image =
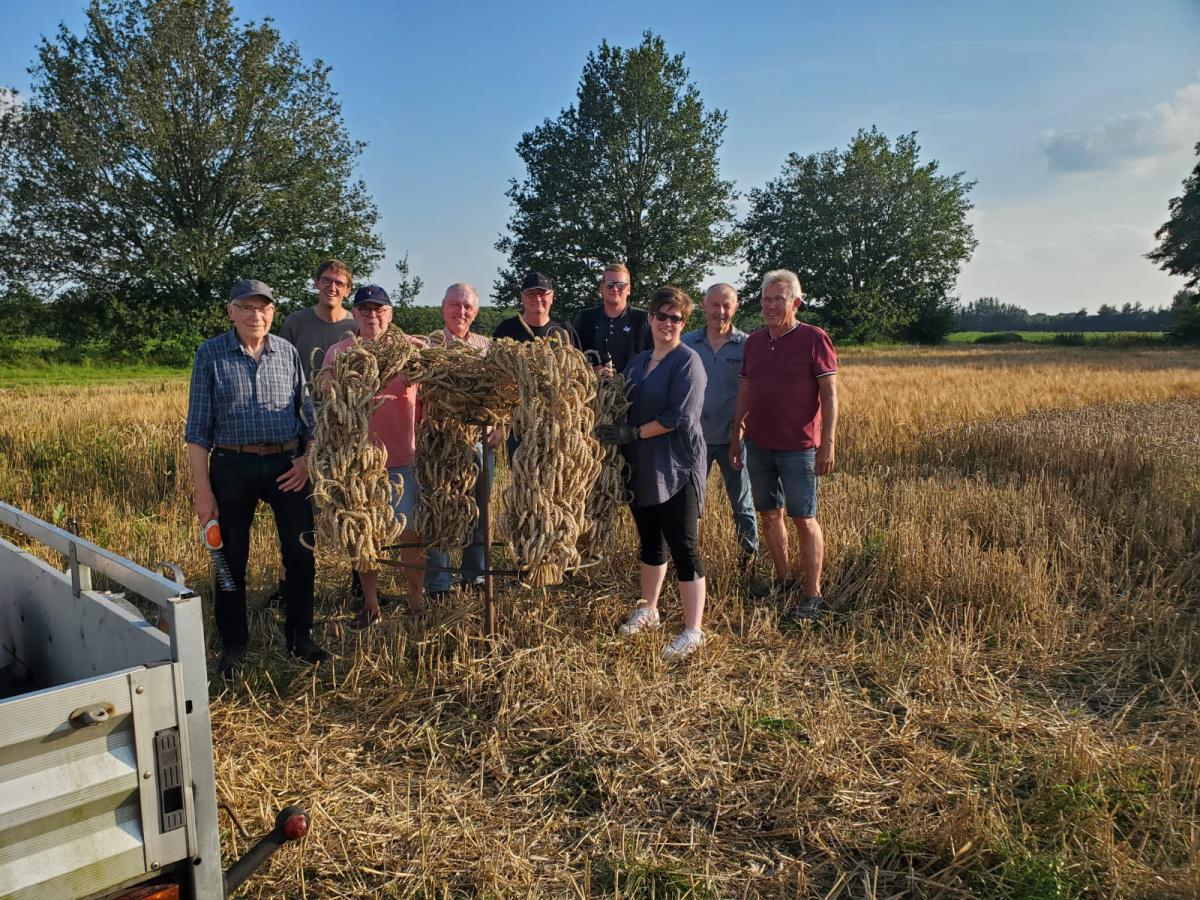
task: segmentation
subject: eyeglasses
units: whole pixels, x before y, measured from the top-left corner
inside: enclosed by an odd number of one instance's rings
[[[326,287],[335,286],[339,288],[348,288],[348,282],[328,276],[321,276],[317,281],[318,287]]]
[[[369,308],[364,305],[354,306],[354,312],[359,315],[371,318],[382,318],[390,307],[378,305]]]
[[[273,304],[268,304],[260,306],[244,304],[231,301],[230,305],[244,313],[250,314],[257,313],[266,316],[273,312]]]
[[[616,290],[623,290],[629,286],[628,282],[616,280],[604,280],[602,283],[603,287]]]
[[[659,311],[655,311],[653,315],[655,319],[661,322],[668,322],[673,325],[681,325],[685,320],[684,316]]]

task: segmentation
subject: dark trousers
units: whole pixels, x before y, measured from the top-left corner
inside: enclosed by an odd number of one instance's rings
[[[308,636],[312,625],[315,566],[313,552],[300,543],[300,535],[313,532],[313,512],[308,498],[309,488],[294,492],[282,491],[275,480],[292,466],[293,453],[264,456],[216,449],[210,457],[210,478],[217,505],[225,556],[238,589],[231,592],[216,589],[215,610],[216,625],[224,647],[244,647],[248,642],[245,578],[251,528],[259,500],[266,502],[272,509],[287,577],[285,584],[285,634],[289,642]]]
[[[700,512],[696,487],[690,479],[682,489],[663,503],[631,509],[639,536],[641,549],[639,561],[650,566],[662,566],[666,561],[667,546],[675,564],[677,577],[680,582],[690,582],[705,575],[698,555]]]

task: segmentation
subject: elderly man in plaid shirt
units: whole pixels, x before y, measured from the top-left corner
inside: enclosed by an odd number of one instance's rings
[[[234,284],[226,310],[234,328],[203,343],[197,352],[191,378],[186,431],[195,510],[202,526],[213,518],[219,521],[226,557],[238,589],[231,592],[216,588],[215,618],[223,649],[217,672],[226,678],[240,668],[248,641],[245,581],[251,526],[260,499],[272,508],[287,574],[285,633],[289,653],[315,664],[328,656],[312,639],[314,568],[313,552],[301,543],[301,535],[313,530],[313,515],[308,499],[308,470],[304,452],[311,438],[312,411],[298,352],[292,344],[269,333],[274,311],[272,288],[259,281],[247,280]]]

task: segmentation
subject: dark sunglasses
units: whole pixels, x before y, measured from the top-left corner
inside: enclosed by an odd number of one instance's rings
[[[684,317],[680,315],[660,311],[656,311],[652,314],[656,320],[663,322],[668,322],[675,325],[679,325],[685,321]]]

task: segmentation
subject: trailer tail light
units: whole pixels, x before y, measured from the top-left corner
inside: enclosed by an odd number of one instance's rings
[[[180,893],[178,885],[151,885],[134,888],[117,896],[112,900],[180,900]]]
[[[304,837],[307,833],[309,825],[307,816],[302,814],[293,814],[283,823],[283,832],[287,840],[297,840]]]

